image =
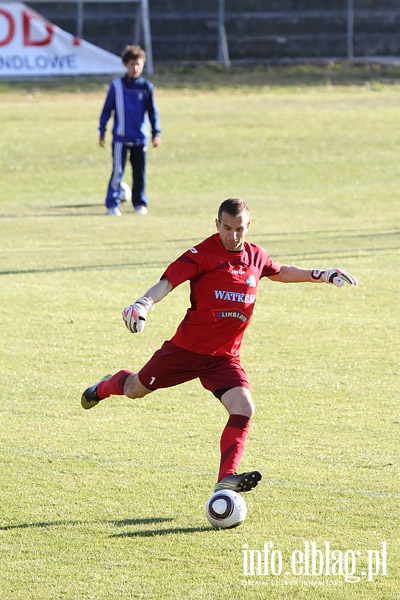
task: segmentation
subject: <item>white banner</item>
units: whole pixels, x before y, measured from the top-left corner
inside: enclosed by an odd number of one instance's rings
[[[125,71],[120,57],[76,37],[62,30],[22,3],[0,3],[0,77],[23,77],[42,76],[114,74],[119,75]]]

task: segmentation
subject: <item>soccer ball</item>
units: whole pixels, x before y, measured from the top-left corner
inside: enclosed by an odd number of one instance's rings
[[[120,197],[120,202],[123,202],[130,201],[132,197],[132,194],[130,186],[125,182],[121,182],[120,186],[121,190]]]
[[[245,520],[247,512],[247,506],[242,496],[236,492],[229,490],[222,490],[214,493],[208,500],[206,506],[206,516],[211,525],[216,528],[232,528],[238,526]]]

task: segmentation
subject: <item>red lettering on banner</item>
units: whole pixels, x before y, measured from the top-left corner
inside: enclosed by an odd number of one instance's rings
[[[52,40],[54,31],[52,25],[43,20],[41,20],[45,27],[47,32],[47,37],[41,40],[30,40],[30,24],[33,19],[38,17],[23,10],[23,46],[44,46],[49,44]]]
[[[0,16],[3,16],[8,22],[8,32],[4,38],[5,39],[0,40],[0,47],[5,46],[10,43],[10,42],[13,38],[15,33],[15,23],[12,15],[7,11],[3,9],[0,9]]]

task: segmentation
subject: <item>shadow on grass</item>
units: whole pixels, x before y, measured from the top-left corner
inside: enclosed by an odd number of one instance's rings
[[[90,265],[85,265],[41,268],[9,270],[7,271],[0,271],[0,275],[14,275],[25,274],[65,272],[77,271],[75,272],[90,271],[107,270],[109,269],[114,270],[118,269],[140,267],[165,269],[165,262],[138,262],[106,264]]]
[[[0,526],[0,531],[4,531],[16,529],[42,528],[46,528],[81,525],[97,524],[100,522],[107,524],[112,524],[119,527],[130,525],[144,525],[167,522],[170,522],[174,519],[170,518],[155,517],[153,518],[133,518],[118,520],[88,521],[80,520],[42,522],[15,524],[17,525],[8,525]]]
[[[12,213],[4,213],[0,215],[0,219],[10,220],[11,219],[19,219],[26,220],[27,218],[32,219],[52,218],[77,217],[89,216],[90,218],[96,216],[102,216],[106,217],[107,215],[106,209],[104,204],[83,203],[81,204],[59,205],[49,206],[39,205],[35,208],[38,212],[23,215]],[[41,212],[39,211],[45,207],[46,212]]]
[[[203,527],[186,527],[188,528],[179,527],[163,529],[142,530],[131,532],[126,532],[112,535],[109,537],[116,538],[125,538],[148,537],[153,537],[166,535],[173,534],[189,534],[197,532],[203,532],[213,530],[213,528],[205,526]]]
[[[57,205],[50,207],[55,210],[60,209],[74,209],[87,208],[91,208],[98,207],[105,208],[105,207],[104,203],[95,203],[97,204],[91,203],[83,203],[79,204],[73,204]]]
[[[54,528],[68,526],[85,526],[93,524],[98,525],[99,523],[110,524],[119,527],[132,526],[153,525],[161,523],[172,522],[173,518],[155,517],[148,518],[128,518],[119,520],[87,521],[82,520],[58,521],[26,523],[0,526],[0,531],[8,531],[24,529],[29,529]],[[172,527],[160,529],[149,529],[124,532],[110,535],[110,538],[126,538],[149,537],[162,536],[172,534],[189,534],[197,532],[208,531],[212,530],[212,527],[203,526],[205,527]]]

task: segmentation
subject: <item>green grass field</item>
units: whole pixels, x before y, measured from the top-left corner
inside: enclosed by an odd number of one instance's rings
[[[302,83],[301,76],[291,83],[269,85],[267,73],[249,84],[233,79],[210,85],[160,84],[156,92],[163,130],[163,146],[149,150],[148,172],[149,215],[139,218],[127,205],[120,219],[105,216],[103,199],[111,165],[110,150],[97,147],[98,119],[107,84],[55,86],[28,85],[0,86],[0,259],[1,368],[0,477],[0,597],[5,600],[211,599],[398,599],[400,586],[399,485],[398,320],[399,126],[399,84],[373,81]],[[264,477],[259,487],[245,496],[249,514],[243,526],[229,531],[214,531],[205,519],[204,505],[214,486],[219,459],[219,436],[227,418],[221,406],[197,381],[134,401],[113,397],[87,413],[80,406],[81,391],[108,372],[139,368],[174,331],[188,305],[188,286],[181,286],[155,308],[141,337],[128,334],[119,314],[154,282],[172,259],[214,231],[214,221],[219,203],[229,196],[242,196],[250,205],[252,222],[248,240],[263,245],[278,262],[313,268],[341,266],[360,278],[359,288],[261,282],[254,319],[244,341],[241,359],[250,377],[257,409],[241,468],[262,470]],[[245,575],[245,561],[258,550],[264,559],[263,572]],[[330,559],[318,575],[320,554],[306,566],[306,554],[313,544]],[[275,554],[261,554],[270,541]]]

